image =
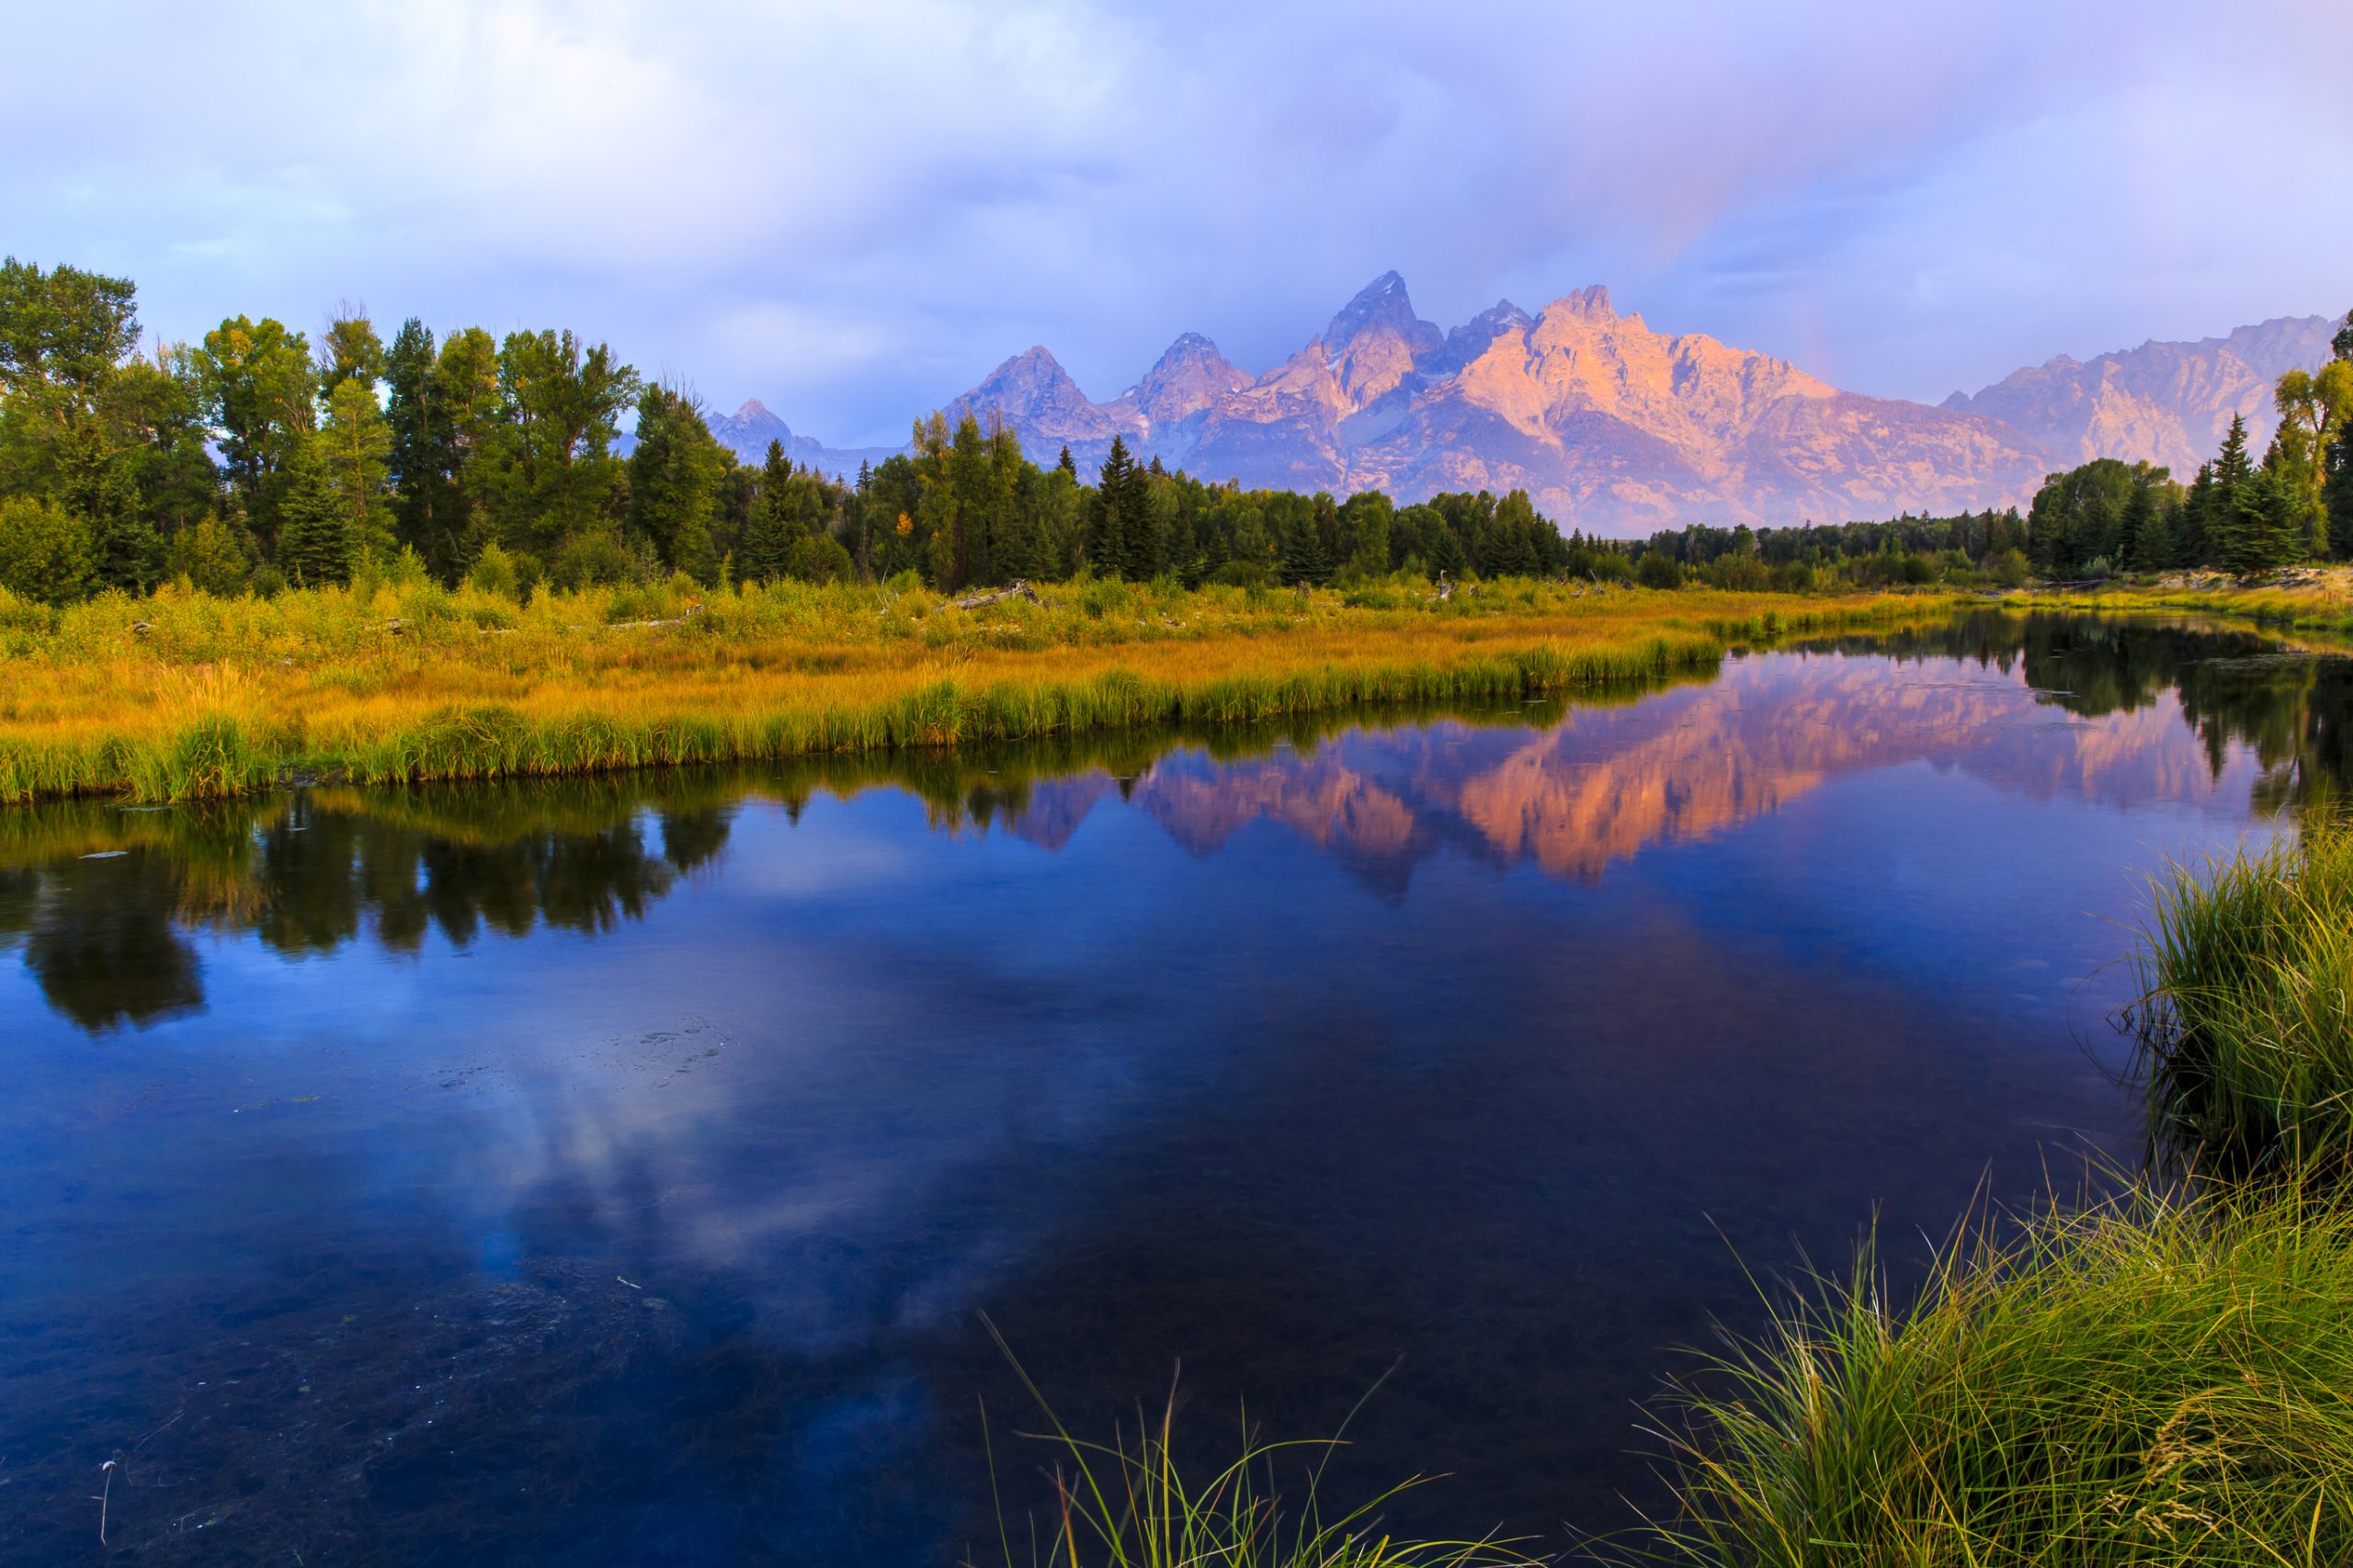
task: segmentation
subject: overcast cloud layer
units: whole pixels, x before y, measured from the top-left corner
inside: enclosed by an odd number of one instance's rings
[[[865,0],[851,4],[83,4],[10,17],[13,64],[0,97],[0,250],[133,275],[151,330],[181,338],[241,311],[313,329],[338,301],[364,301],[381,322],[577,326],[725,407],[758,395],[800,431],[836,442],[885,440],[1030,342],[1046,342],[1097,398],[1128,385],[1180,330],[1201,330],[1253,370],[1292,352],[1359,285],[1393,266],[1426,315],[1450,324],[1506,295],[1529,309],[1593,280],[1656,325],[1769,350],[1853,390],[1934,400],[2041,359],[2353,306],[2353,6],[2343,0],[1990,0],[1937,6],[1878,0],[1629,0],[1623,4],[1117,4]]]

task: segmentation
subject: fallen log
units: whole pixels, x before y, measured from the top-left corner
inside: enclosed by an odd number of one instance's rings
[[[969,610],[1018,597],[1034,604],[1042,602],[1034,589],[1023,580],[1017,579],[1003,588],[977,593],[942,604],[941,608],[952,608],[963,610]]]

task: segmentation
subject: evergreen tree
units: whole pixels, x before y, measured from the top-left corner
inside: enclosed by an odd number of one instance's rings
[[[348,581],[354,549],[344,507],[335,493],[316,437],[307,437],[294,447],[287,459],[278,506],[278,524],[275,560],[288,580],[299,586],[317,586]]]
[[[162,566],[163,541],[142,513],[138,488],[123,455],[115,450],[95,419],[78,420],[68,441],[59,501],[77,518],[87,540],[95,586],[142,594],[157,581]]]
[[[799,529],[790,514],[788,487],[794,472],[779,441],[771,439],[762,470],[739,569],[746,581],[772,582],[788,575]]]
[[[400,542],[415,549],[443,580],[454,579],[461,564],[467,517],[457,477],[460,461],[455,425],[441,377],[433,334],[413,316],[404,322],[383,360],[389,393],[384,414],[388,440],[385,458],[394,532]]]
[[[2170,510],[2158,505],[2154,485],[2144,484],[2137,486],[2125,509],[2120,527],[2120,566],[2137,574],[2153,574],[2169,569],[2174,562],[2176,548]]]
[[[1088,562],[1098,574],[1134,579],[1140,553],[1138,546],[1149,528],[1147,479],[1130,455],[1121,437],[1116,436],[1099,472],[1086,551]]]
[[[1064,472],[1076,479],[1077,472],[1073,456],[1066,442],[1061,449],[1057,466]]]
[[[1298,518],[1285,538],[1280,577],[1286,583],[1303,583],[1315,586],[1328,580],[1333,569],[1315,515],[1311,511]]]
[[[2254,475],[2231,493],[2225,561],[2231,570],[2245,576],[2291,563],[2302,558],[2305,545],[2299,493],[2292,478],[2281,471],[2264,471]]]

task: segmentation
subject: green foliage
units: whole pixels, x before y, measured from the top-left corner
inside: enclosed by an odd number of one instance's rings
[[[1635,563],[1635,582],[1645,588],[1663,590],[1679,587],[1682,582],[1682,569],[1675,560],[1665,552],[1646,550]]]
[[[220,449],[232,497],[245,524],[269,550],[275,546],[284,474],[308,439],[316,420],[313,398],[315,382],[306,338],[270,317],[256,323],[242,315],[223,321],[193,354],[193,368],[209,424],[220,433]]]
[[[86,408],[94,402],[97,388],[138,342],[134,284],[131,281],[63,265],[48,271],[11,256],[0,261],[0,392],[13,398],[46,391]]]
[[[580,560],[599,551],[592,538],[607,534],[627,478],[621,464],[610,455],[620,415],[639,394],[640,379],[604,345],[585,346],[571,330],[510,333],[499,348],[495,368],[495,404],[488,409],[452,411],[473,424],[462,475],[467,493],[483,507],[498,540],[509,547],[565,552],[574,540],[586,540]],[[479,378],[481,368],[468,353],[467,376]],[[445,358],[460,345],[454,342],[444,347]]]
[[[251,562],[232,530],[213,516],[208,515],[176,532],[171,539],[165,562],[167,576],[185,580],[197,591],[224,597],[234,596],[245,584],[251,572]]]
[[[320,454],[347,538],[358,553],[388,560],[397,550],[387,485],[392,434],[370,385],[358,372],[348,372],[336,382],[327,399],[327,416],[317,439]]]
[[[2035,565],[2047,574],[2060,577],[2090,574],[2091,562],[2129,563],[2134,557],[2142,532],[2154,532],[2169,542],[2172,529],[2168,516],[2182,499],[2165,468],[2101,458],[2048,478],[2033,500],[2026,524]]]
[[[273,562],[290,583],[300,587],[316,587],[347,581],[354,564],[355,544],[344,499],[337,494],[321,450],[323,440],[314,435],[297,444],[287,460],[278,506],[279,525]]]
[[[650,541],[662,564],[708,581],[714,575],[719,559],[711,529],[722,475],[733,460],[710,434],[699,403],[677,388],[657,383],[645,386],[637,404],[636,445],[628,460],[628,523],[632,533]]]
[[[354,382],[371,397],[387,367],[385,347],[369,318],[360,310],[347,305],[340,308],[330,321],[319,347],[319,401],[331,403],[335,392],[347,382]]]
[[[67,604],[82,597],[93,579],[92,549],[86,526],[56,503],[19,496],[0,498],[0,586],[18,597],[48,604]]]
[[[519,598],[524,585],[514,556],[494,541],[485,546],[469,569],[466,579],[467,585],[478,592],[510,599]]]

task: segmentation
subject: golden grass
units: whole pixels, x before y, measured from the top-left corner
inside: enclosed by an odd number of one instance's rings
[[[2151,583],[2086,593],[2036,594],[2029,597],[2035,605],[2103,612],[2180,611],[2251,621],[2267,629],[2324,633],[2334,643],[2353,637],[2353,567],[2300,568],[2272,581],[2243,584],[2218,574],[2185,574]]]
[[[153,801],[232,795],[293,774],[370,783],[532,775],[1023,739],[1171,722],[1216,725],[1397,701],[1480,701],[1633,682],[1713,665],[1733,642],[1937,614],[1947,600],[1883,595],[1815,598],[1758,594],[1578,590],[1533,583],[1489,583],[1441,604],[1423,585],[1377,584],[1341,595],[1076,583],[966,612],[922,590],[850,585],[704,591],[687,584],[537,597],[529,605],[414,580],[226,601],[168,588],[143,601],[109,595],[62,611],[0,600],[0,801],[95,792]]]

